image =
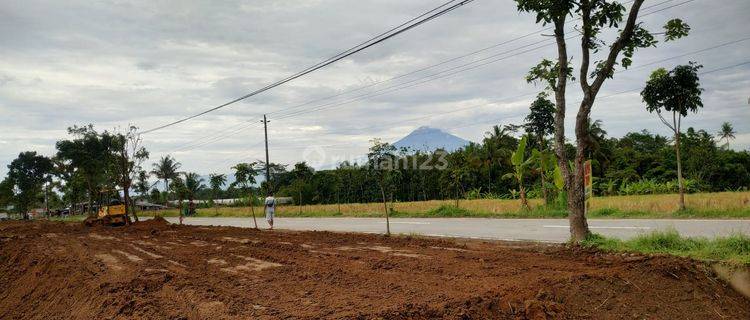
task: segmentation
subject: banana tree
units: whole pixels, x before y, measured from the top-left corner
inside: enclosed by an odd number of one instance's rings
[[[548,195],[548,179],[553,171],[555,167],[556,159],[553,153],[548,151],[540,151],[535,148],[532,152],[532,158],[536,160],[536,168],[540,175],[541,187],[542,195],[546,205],[550,203],[550,198]]]
[[[525,135],[520,141],[516,150],[511,154],[511,163],[514,167],[514,171],[506,174],[502,178],[511,179],[515,179],[519,186],[519,191],[521,203],[521,207],[524,211],[530,209],[528,202],[523,182],[523,179],[536,159],[533,155],[529,158],[525,158],[525,151],[527,142],[527,138]]]
[[[558,162],[555,162],[553,176],[553,181],[555,186],[557,190],[557,194],[556,205],[561,208],[565,208],[567,205],[567,195],[565,189],[565,183],[561,167],[559,166]]]

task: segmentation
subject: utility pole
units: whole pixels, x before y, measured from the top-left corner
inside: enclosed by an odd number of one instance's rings
[[[264,125],[265,145],[265,173],[266,181],[268,189],[267,192],[270,193],[272,189],[271,186],[270,174],[269,163],[268,139],[267,127],[268,121],[265,114],[263,116],[263,120],[261,121]]]

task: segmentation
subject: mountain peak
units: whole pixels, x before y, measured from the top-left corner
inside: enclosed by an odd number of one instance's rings
[[[435,151],[437,149],[442,148],[450,152],[454,151],[463,147],[470,142],[459,137],[437,128],[433,128],[428,126],[420,126],[403,138],[392,144],[396,147],[399,148],[405,147],[414,150],[429,152]]]

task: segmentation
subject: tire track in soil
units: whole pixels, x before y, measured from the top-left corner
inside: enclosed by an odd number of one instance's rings
[[[619,319],[623,318],[750,319],[750,302],[719,280],[708,266],[688,260],[668,257],[632,257],[547,245],[525,245],[482,242],[322,232],[273,232],[227,227],[195,227],[168,225],[154,220],[122,228],[84,227],[78,224],[42,222],[0,222],[0,285],[8,290],[0,290],[0,318],[150,319],[173,318],[196,319],[322,319],[436,319]]]

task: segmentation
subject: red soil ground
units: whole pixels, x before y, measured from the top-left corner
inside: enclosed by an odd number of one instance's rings
[[[79,224],[43,222],[0,222],[0,319],[106,319],[152,318],[157,319],[584,319],[750,319],[750,302],[716,277],[710,267],[693,261],[669,257],[624,256],[566,247],[461,241],[320,232],[263,231],[235,228],[174,226],[162,221],[149,221],[121,228],[97,227],[87,228]]]

